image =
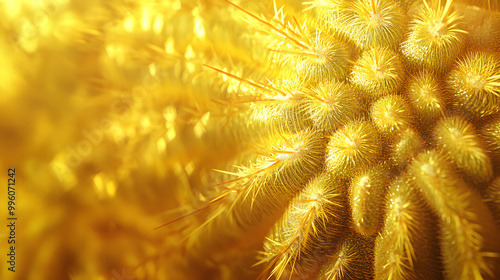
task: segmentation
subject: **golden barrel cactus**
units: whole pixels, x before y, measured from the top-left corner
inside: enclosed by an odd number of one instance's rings
[[[143,0],[81,1],[77,0],[7,1],[0,2],[2,77],[0,101],[1,168],[17,168],[17,191],[16,272],[4,260],[0,266],[2,279],[448,279],[500,279],[500,31],[500,3],[495,0],[315,0],[307,1]]]

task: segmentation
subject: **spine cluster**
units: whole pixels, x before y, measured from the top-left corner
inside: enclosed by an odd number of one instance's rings
[[[305,11],[285,13],[283,8],[275,8],[274,16],[261,16],[234,3],[228,3],[233,12],[238,12],[261,39],[262,57],[254,58],[259,73],[269,72],[267,77],[257,80],[211,66],[207,71],[215,71],[240,84],[221,105],[238,106],[241,117],[235,123],[250,129],[253,157],[237,160],[239,166],[228,172],[233,178],[215,184],[220,193],[208,204],[211,213],[190,238],[192,255],[213,265],[231,262],[229,250],[261,250],[255,268],[260,279],[449,279],[494,279],[500,276],[499,208],[500,116],[500,59],[491,45],[477,47],[477,38],[471,39],[465,25],[464,9],[477,9],[488,15],[496,12],[493,4],[447,0],[314,0],[307,3]],[[500,42],[485,35],[484,41]]]

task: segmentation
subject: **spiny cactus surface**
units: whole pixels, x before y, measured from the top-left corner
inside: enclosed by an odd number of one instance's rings
[[[1,279],[173,279],[177,280],[276,279],[438,279],[461,280],[500,279],[500,34],[500,3],[496,0],[315,0],[303,1],[147,0],[131,1],[28,0],[0,2],[0,52],[5,53],[0,68],[0,130],[7,136],[0,138],[1,165],[19,169],[20,203],[18,270],[12,275],[1,264]]]
[[[204,221],[189,238],[188,255],[199,265],[207,265],[216,271],[232,263],[242,255],[249,259],[256,255],[255,277],[262,279],[493,279],[499,278],[500,244],[495,237],[499,232],[494,214],[497,210],[491,198],[493,179],[500,174],[494,166],[499,154],[487,146],[496,142],[490,127],[499,122],[500,82],[499,34],[486,20],[481,27],[490,31],[486,34],[470,28],[469,9],[495,22],[494,26],[500,27],[496,2],[472,3],[453,1],[332,0],[306,2],[304,11],[273,5],[273,12],[259,15],[258,8],[226,1],[230,11],[240,14],[257,40],[251,48],[259,50],[252,58],[255,64],[252,74],[223,66],[209,67],[224,78],[240,83],[239,87],[220,100],[224,107],[238,106],[238,113],[248,118],[227,120],[234,126],[244,126],[255,132],[240,140],[253,147],[250,152],[256,158],[236,157],[226,173],[230,176],[216,185],[221,194],[208,203]]]

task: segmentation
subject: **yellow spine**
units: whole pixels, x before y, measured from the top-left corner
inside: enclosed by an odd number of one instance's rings
[[[375,250],[375,279],[394,280],[443,279],[442,270],[442,261],[439,255],[439,242],[438,238],[439,230],[435,215],[431,211],[421,194],[411,186],[407,178],[402,177],[394,180],[390,185],[387,199],[385,225],[381,233],[377,236]]]
[[[328,172],[332,172],[333,176],[344,178],[351,176],[355,172],[362,170],[375,164],[380,152],[380,146],[378,145],[380,137],[375,126],[370,121],[351,121],[346,125],[338,129],[331,137],[327,146],[326,163],[326,168]]]
[[[439,121],[434,130],[434,138],[438,148],[442,150],[464,174],[467,179],[476,182],[488,182],[492,179],[493,173],[491,161],[485,150],[485,146],[483,141],[476,132],[472,124],[461,117],[455,116],[446,117]]]
[[[331,81],[333,82],[323,83],[306,92],[306,95],[304,108],[305,112],[313,122],[315,128],[328,134],[333,134],[338,127],[345,125],[352,119],[357,117],[361,117],[361,107],[358,100],[358,92],[351,86],[344,83]]]
[[[350,81],[367,95],[369,99],[373,100],[384,95],[395,93],[399,88],[401,86],[403,74],[403,70],[400,58],[395,52],[386,48],[373,47],[375,48],[365,51],[355,63],[350,77]]]
[[[387,169],[380,165],[374,167],[362,172],[354,178],[350,186],[349,191],[350,202],[354,227],[359,233],[367,237],[372,236],[380,231],[383,225],[384,214],[385,196],[387,192],[387,188],[389,179],[387,176]]]
[[[391,137],[410,127],[413,121],[412,112],[406,101],[403,97],[395,95],[389,95],[391,96],[386,96],[379,99],[373,103],[370,112],[370,116],[377,127],[382,133],[385,136]]]
[[[407,129],[399,134],[396,138],[394,142],[389,145],[389,154],[392,165],[395,170],[401,171],[405,168],[408,162],[412,160],[415,155],[419,153],[423,149],[424,145],[422,137],[420,134],[412,129]]]
[[[420,71],[410,77],[407,95],[414,110],[421,122],[426,123],[436,120],[443,116],[446,109],[446,105],[444,101],[442,87],[435,76],[430,71]]]
[[[410,31],[408,37],[401,45],[403,53],[408,60],[422,67],[436,71],[441,72],[445,70],[464,47],[466,31],[464,29],[461,12],[452,6],[453,0],[446,0],[446,2],[439,0],[424,0],[415,19],[410,23]]]
[[[291,204],[280,220],[276,224],[264,244],[265,251],[262,261],[269,263],[266,269],[261,275],[263,279],[269,272],[268,280],[274,274],[278,280],[285,274],[291,279],[314,274],[315,270],[326,261],[327,252],[338,249],[333,246],[339,242],[343,232],[347,229],[346,224],[347,213],[346,208],[346,185],[341,183],[335,183],[329,173],[323,173],[309,183],[306,187]]]
[[[434,150],[419,154],[412,163],[409,168],[412,184],[422,192],[432,209],[440,218],[442,228],[441,237],[442,254],[445,260],[446,277],[450,279],[494,279],[500,255],[500,245],[497,237],[499,233],[491,213],[475,190],[466,184],[454,171],[444,157]]]
[[[397,2],[390,0],[354,0],[348,2],[347,7],[341,10],[339,18],[336,25],[339,30],[348,37],[361,49],[369,49],[375,46],[390,47],[388,48],[397,49],[400,41],[402,40],[405,29],[406,22],[403,11]]]
[[[493,114],[499,111],[500,101],[500,58],[492,54],[480,52],[473,52],[468,54],[459,60],[454,68],[450,73],[446,83],[452,92],[453,104],[457,109],[462,110],[474,117],[482,117]]]
[[[215,252],[222,252],[250,246],[262,241],[264,236],[273,224],[283,212],[291,200],[321,168],[324,157],[325,140],[322,135],[314,134],[310,130],[285,138],[277,140],[275,144],[270,144],[271,148],[250,165],[245,167],[240,167],[240,171],[236,173],[229,173],[239,177],[220,184],[224,189],[220,195],[212,200],[212,204],[218,205],[209,218],[199,229],[191,239],[192,245],[198,252],[199,257],[208,257],[217,259]]]
[[[336,252],[329,256],[329,260],[324,266],[315,279],[318,280],[348,280],[373,279],[374,274],[372,261],[374,253],[374,243],[373,238],[366,238],[360,235],[353,234],[344,241]]]

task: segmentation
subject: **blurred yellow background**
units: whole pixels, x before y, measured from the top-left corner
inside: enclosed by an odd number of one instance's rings
[[[226,12],[227,3],[219,1],[44,0],[2,0],[0,4],[0,78],[0,175],[1,186],[0,279],[188,279],[183,275],[182,240],[187,223],[182,221],[166,228],[154,230],[157,226],[194,209],[192,205],[203,201],[202,188],[208,184],[214,175],[211,168],[222,168],[227,160],[235,154],[239,145],[238,137],[223,129],[225,112],[210,109],[221,85],[214,71],[205,71],[202,63],[234,65],[235,69],[247,62],[251,39],[239,36],[246,27],[230,23],[234,16]],[[16,168],[16,257],[15,272],[8,271],[7,184],[7,168]],[[215,53],[224,53],[224,58],[216,57]]]

